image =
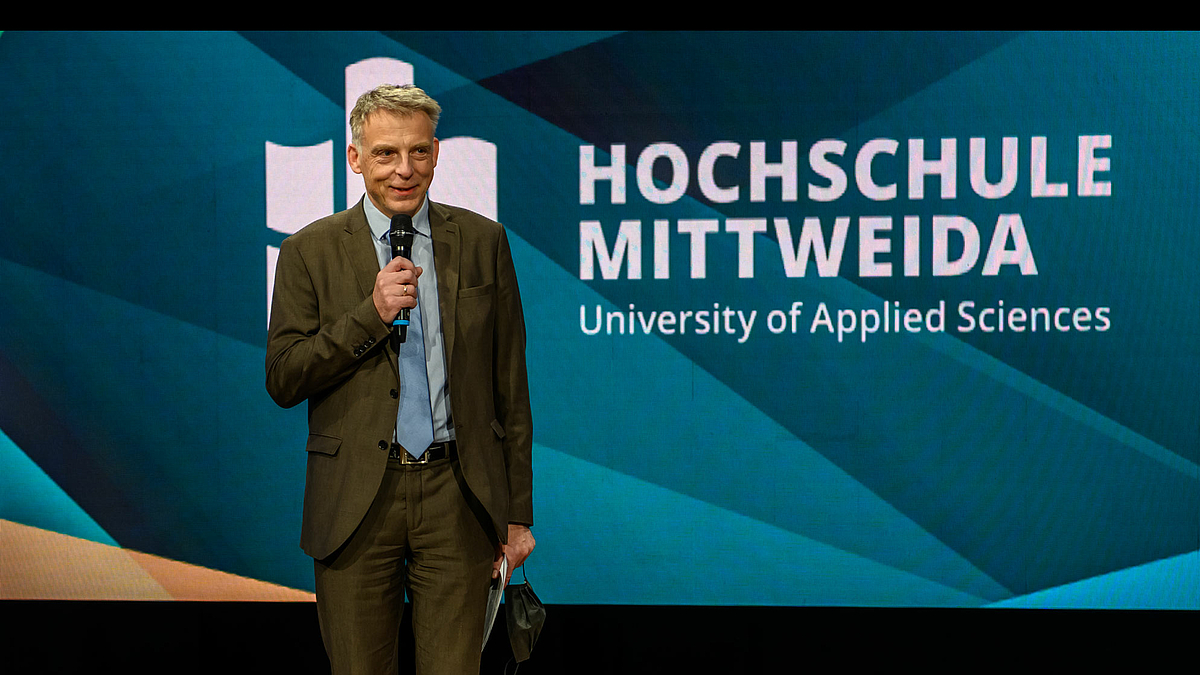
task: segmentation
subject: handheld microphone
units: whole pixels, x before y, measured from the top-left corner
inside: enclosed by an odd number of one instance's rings
[[[411,216],[404,214],[396,214],[391,220],[389,232],[389,239],[393,258],[398,256],[410,259],[415,230],[413,226]],[[401,311],[392,323],[397,329],[398,338],[400,342],[405,342],[411,309],[406,308]]]

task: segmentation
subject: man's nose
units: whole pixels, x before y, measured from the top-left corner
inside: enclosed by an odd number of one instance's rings
[[[401,156],[396,163],[396,172],[399,176],[406,177],[410,176],[412,173],[412,161],[406,156]]]

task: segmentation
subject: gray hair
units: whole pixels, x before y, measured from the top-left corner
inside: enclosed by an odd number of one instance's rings
[[[350,115],[350,124],[354,146],[361,148],[363,126],[367,117],[376,112],[385,111],[403,116],[408,116],[422,111],[429,117],[435,133],[441,111],[440,105],[423,90],[413,85],[401,85],[383,84],[361,95],[358,99]]]

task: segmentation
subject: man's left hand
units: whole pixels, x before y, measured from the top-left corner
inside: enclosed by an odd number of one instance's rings
[[[517,524],[509,524],[508,535],[508,543],[499,547],[494,564],[492,578],[499,578],[501,556],[508,556],[508,578],[504,579],[507,586],[513,572],[523,564],[534,548],[536,543],[529,527]]]

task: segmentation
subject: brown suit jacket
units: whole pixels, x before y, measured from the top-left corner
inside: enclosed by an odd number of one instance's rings
[[[283,241],[278,260],[266,355],[266,387],[273,399],[284,408],[309,401],[309,432],[301,546],[310,556],[321,560],[336,551],[358,526],[375,496],[384,474],[398,406],[397,354],[389,338],[393,328],[380,321],[371,296],[379,268],[371,233],[361,204],[313,223]],[[494,537],[504,542],[509,522],[532,525],[532,426],[525,361],[525,330],[518,286],[505,231],[501,225],[467,210],[431,202],[429,211],[446,356],[450,400],[462,479],[490,520]]]

